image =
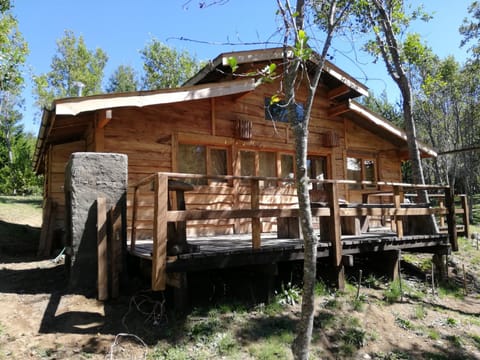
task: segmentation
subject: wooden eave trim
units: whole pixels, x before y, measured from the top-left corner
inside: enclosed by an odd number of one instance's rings
[[[343,84],[342,85],[331,90],[327,92],[327,98],[328,100],[332,100],[338,97],[345,95],[349,93],[351,89],[347,86],[347,85]]]
[[[354,101],[349,101],[348,103],[349,109],[355,112],[363,117],[368,120],[376,126],[383,129],[393,135],[401,139],[407,143],[408,141],[406,133],[404,131],[373,113],[356,102]],[[433,149],[422,143],[417,141],[420,151],[426,155],[423,157],[437,157],[437,152]]]
[[[269,48],[267,49],[222,53],[201,70],[193,77],[183,84],[186,85],[193,85],[203,80],[211,71],[215,71],[216,68],[221,65],[226,66],[229,64],[228,59],[231,57],[235,57],[238,64],[267,61],[283,60],[283,48]],[[327,73],[354,91],[358,93],[358,96],[369,96],[368,88],[357,80],[330,62],[325,60],[323,71]],[[293,51],[289,50],[287,53],[287,58],[293,58]],[[316,64],[319,62],[312,56],[311,61]]]
[[[55,111],[56,115],[76,115],[82,112],[93,111],[104,109],[111,109],[121,107],[138,107],[188,101],[212,98],[215,97],[232,95],[240,93],[253,91],[255,88],[255,79],[247,79],[234,81],[180,88],[172,89],[168,89],[152,92],[144,92],[117,94],[101,95],[71,99],[55,100]]]
[[[350,111],[350,108],[348,102],[344,102],[344,103],[339,104],[328,109],[328,116],[330,117],[334,117]]]

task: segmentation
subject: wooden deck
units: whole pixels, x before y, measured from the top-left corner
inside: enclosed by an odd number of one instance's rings
[[[129,246],[130,254],[152,262],[152,291],[164,290],[171,279],[170,274],[183,274],[193,271],[251,265],[265,265],[304,259],[304,251],[299,222],[301,212],[290,203],[272,205],[264,198],[259,184],[263,182],[281,183],[288,180],[277,178],[221,176],[212,176],[171,173],[157,173],[146,178],[134,186],[133,208]],[[337,273],[339,288],[344,284],[344,266],[353,262],[353,255],[378,253],[398,260],[400,251],[416,251],[441,255],[458,249],[455,200],[452,189],[442,185],[422,185],[378,182],[374,185],[382,191],[366,192],[362,204],[340,202],[338,188],[353,183],[346,180],[310,180],[322,184],[327,197],[325,202],[312,203],[311,215],[318,220],[318,230],[321,234],[317,257],[329,261]],[[183,182],[188,179],[221,180],[227,182],[249,183],[248,201],[237,207],[194,207],[189,209],[185,205],[184,192],[193,187]],[[208,237],[194,236],[188,233],[189,223],[196,226],[193,230],[215,223],[242,220],[248,219],[251,233]],[[413,203],[406,200],[406,191],[412,192],[429,191],[435,194],[441,194],[444,203]],[[445,233],[439,233],[430,222],[425,220],[429,217],[435,217],[449,230]],[[385,202],[370,203],[369,196],[387,196],[389,200]],[[264,232],[263,221],[275,222],[274,232]],[[372,226],[371,220],[385,227]],[[145,236],[145,231],[152,235]]]
[[[277,238],[277,233],[262,233],[261,240],[261,247],[257,249],[252,249],[251,234],[244,234],[189,238],[188,243],[198,246],[199,251],[168,257],[166,272],[184,272],[249,265],[256,265],[298,260],[303,260],[303,239]],[[384,230],[380,231],[373,231],[357,236],[342,236],[342,256],[389,251],[417,251],[447,254],[450,250],[448,234],[424,235],[413,235],[400,238],[394,232]],[[129,253],[134,256],[145,259],[152,260],[153,246],[153,240],[137,240],[134,250]],[[332,257],[332,243],[327,241],[319,241],[317,249],[317,259]]]

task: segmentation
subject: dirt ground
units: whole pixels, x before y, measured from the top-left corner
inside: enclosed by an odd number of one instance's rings
[[[64,269],[61,261],[56,263],[50,259],[39,260],[35,256],[35,243],[31,241],[18,242],[18,233],[22,234],[21,238],[37,238],[39,229],[35,227],[13,224],[14,219],[9,219],[9,223],[0,221],[0,359],[100,359],[143,358],[147,351],[141,339],[129,338],[132,350],[122,356],[115,344],[117,334],[135,333],[137,328],[142,328],[141,337],[151,347],[155,345],[158,327],[140,311],[137,303],[132,307],[132,297],[126,295],[117,300],[103,303],[91,297],[66,291]],[[401,302],[388,305],[383,301],[383,291],[372,287],[362,289],[363,307],[361,311],[352,310],[347,300],[334,310],[355,316],[367,334],[367,341],[352,358],[361,359],[449,359],[480,359],[480,296],[475,283],[471,283],[469,293],[465,298],[425,295],[415,300],[408,298]],[[423,294],[431,291],[418,277],[404,280],[411,290],[417,286]],[[321,298],[318,309],[326,315],[327,304],[332,298]],[[325,330],[325,344],[329,344],[334,335]],[[288,310],[291,315],[298,313],[299,309],[294,307]],[[445,357],[425,357],[425,354],[441,354]],[[407,358],[398,354],[408,354]],[[325,357],[330,358],[327,351]]]

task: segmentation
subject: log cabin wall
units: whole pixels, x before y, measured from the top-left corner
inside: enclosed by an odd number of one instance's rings
[[[294,139],[287,122],[267,120],[265,108],[269,98],[281,88],[278,82],[262,85],[248,93],[142,107],[123,107],[86,113],[83,117],[89,124],[83,136],[84,140],[51,147],[46,158],[46,179],[48,192],[61,206],[58,216],[58,222],[63,223],[64,196],[63,191],[64,167],[71,153],[77,151],[112,152],[128,155],[130,186],[154,172],[198,172],[193,165],[185,163],[182,151],[195,148],[204,154],[205,172],[209,174],[217,174],[212,158],[219,155],[225,160],[224,173],[230,175],[248,175],[286,177],[292,171],[294,151]],[[348,165],[349,158],[370,162],[370,167],[362,163],[360,172],[353,172],[363,180],[394,181],[401,181],[400,153],[394,145],[341,115],[329,115],[329,111],[336,105],[326,86],[320,84],[311,116],[309,134],[309,161],[323,168],[315,173],[331,179],[348,179],[352,173]],[[207,184],[196,184],[195,190],[186,194],[186,204],[188,209],[217,209],[246,208],[250,206],[250,190],[247,184],[236,180],[228,183],[211,181]],[[292,207],[296,205],[296,192],[293,184],[263,184],[260,207]],[[250,219],[212,221],[206,226],[192,221],[188,223],[189,235],[204,235],[241,233],[250,230]],[[151,237],[153,210],[152,192],[141,194],[138,218],[143,228],[145,237]],[[354,188],[346,185],[339,187],[339,197],[352,202],[361,202],[363,193],[381,190],[373,187]],[[326,197],[322,186],[312,186],[311,201],[325,201]],[[262,219],[263,231],[275,230],[275,219]],[[128,217],[130,221],[133,193],[128,193]],[[305,102],[305,96],[300,85],[296,94],[300,102]],[[241,161],[250,161],[251,168],[247,172]],[[239,71],[245,73],[255,68],[246,66]]]
[[[264,176],[259,167],[259,153],[266,154],[275,161],[275,173],[266,176],[282,176],[282,157],[294,156],[293,138],[287,123],[265,119],[265,99],[278,90],[278,84],[261,85],[256,91],[247,94],[137,108],[126,108],[112,109],[112,119],[99,132],[98,123],[90,128],[85,137],[89,151],[101,151],[127,154],[129,163],[129,184],[133,184],[156,171],[181,172],[185,167],[179,155],[179,146],[200,146],[205,153],[208,173],[209,167],[208,155],[212,149],[220,149],[226,153],[228,175],[244,175],[241,163],[242,152],[250,152],[255,160],[255,175]],[[391,154],[392,144],[340,117],[328,117],[329,102],[325,99],[325,89],[319,88],[316,105],[312,113],[309,137],[309,155],[326,159],[326,178],[346,179],[346,157],[361,154],[369,154],[375,161],[378,180],[400,180],[400,161]],[[239,181],[228,183],[211,182],[207,184],[196,184],[195,190],[186,194],[186,204],[188,209],[213,209],[246,208],[250,206],[250,188]],[[217,221],[213,220],[206,226],[193,221],[188,224],[189,235],[206,235],[240,233],[250,230],[250,219]],[[295,188],[291,185],[264,184],[262,191],[261,207],[291,207],[296,205]],[[147,192],[140,197],[142,206],[138,217],[144,229],[144,237],[150,237],[152,210],[151,194]],[[352,201],[360,201],[363,190],[350,190],[346,185],[340,188],[340,197]],[[250,140],[236,133],[238,121],[251,124]],[[263,219],[263,231],[275,230],[275,219]],[[325,200],[321,191],[312,190],[312,201]],[[128,217],[130,220],[133,195],[130,191],[128,195]],[[335,138],[332,144],[331,136]]]
[[[64,229],[65,225],[64,221],[65,207],[65,196],[64,192],[65,174],[65,167],[72,153],[86,150],[85,141],[83,140],[73,142],[64,144],[52,145],[49,148],[46,155],[46,162],[45,181],[46,185],[44,193],[44,203],[47,198],[51,199],[55,205],[55,210],[56,224],[55,228]]]

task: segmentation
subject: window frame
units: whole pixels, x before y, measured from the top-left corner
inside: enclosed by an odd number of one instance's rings
[[[177,143],[176,160],[176,171],[180,173],[181,172],[180,167],[179,149],[181,145],[194,146],[200,146],[205,148],[205,174],[202,175],[218,175],[212,173],[211,158],[211,150],[224,150],[226,153],[226,172],[225,176],[232,175],[231,154],[231,146],[224,146],[207,144],[187,142],[185,141],[180,141]],[[233,185],[232,180],[225,180],[207,179],[206,183],[202,184],[193,184],[196,185],[203,186],[212,184],[213,183]]]
[[[350,158],[359,160],[361,165],[360,168],[360,181],[370,181],[374,183],[374,185],[362,184],[348,184],[348,189],[352,191],[370,190],[374,190],[378,189],[378,185],[375,185],[378,181],[378,162],[376,156],[372,155],[352,153],[347,153],[345,160],[345,171],[347,180],[353,180],[348,177],[348,160]],[[374,168],[373,175],[374,179],[372,180],[366,179],[366,173],[367,175],[366,166],[366,161],[372,161]]]

